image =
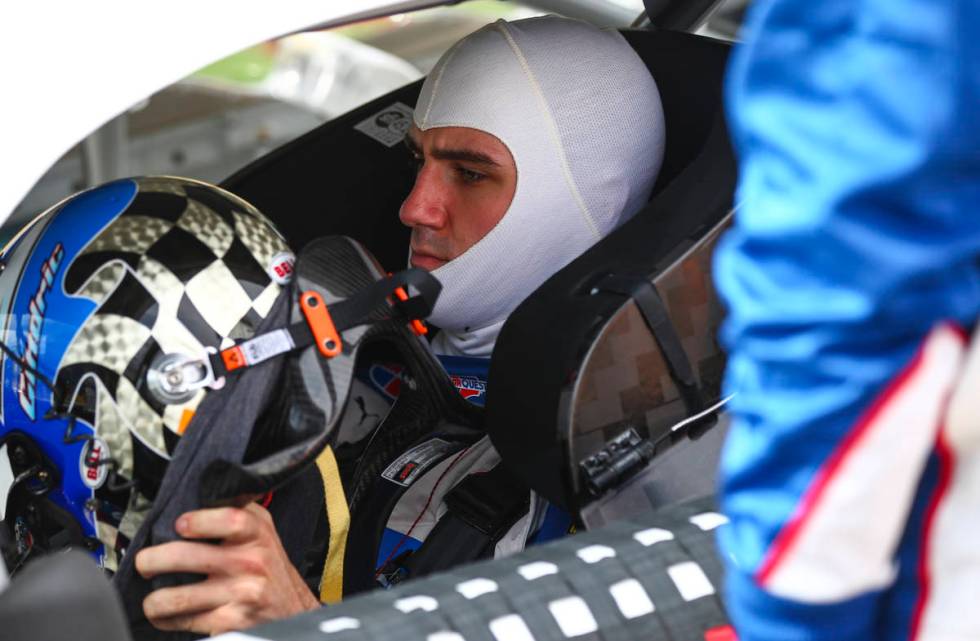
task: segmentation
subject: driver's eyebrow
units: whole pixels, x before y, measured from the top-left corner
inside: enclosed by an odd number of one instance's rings
[[[501,165],[489,156],[479,151],[467,149],[443,149],[437,148],[432,150],[432,156],[437,159],[444,160],[452,160],[463,161],[497,167]]]
[[[502,165],[485,153],[476,150],[461,148],[463,149],[452,149],[436,148],[431,151],[431,157],[441,160],[452,160],[463,161],[490,166],[497,167]],[[412,154],[416,156],[422,156],[423,152],[417,143],[409,134],[404,139],[405,145]]]

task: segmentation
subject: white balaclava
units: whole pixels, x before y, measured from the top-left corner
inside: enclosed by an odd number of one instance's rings
[[[429,321],[442,329],[433,346],[436,352],[452,355],[489,356],[502,324],[518,304],[546,280],[635,213],[647,202],[664,156],[665,126],[658,88],[645,65],[620,34],[575,20],[550,16],[510,22],[498,21],[469,35],[446,52],[423,83],[413,122],[421,131],[450,126],[474,128],[493,135],[507,146],[517,166],[517,186],[509,209],[492,230],[461,255],[432,272],[444,287]]]

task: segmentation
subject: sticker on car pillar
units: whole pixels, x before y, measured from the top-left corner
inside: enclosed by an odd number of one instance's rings
[[[433,438],[414,447],[401,455],[383,471],[382,477],[399,485],[407,487],[420,477],[422,473],[437,463],[445,459],[458,445],[439,438]]]
[[[413,109],[400,102],[396,102],[356,124],[354,128],[388,147],[393,147],[402,142],[411,126],[412,122]]]

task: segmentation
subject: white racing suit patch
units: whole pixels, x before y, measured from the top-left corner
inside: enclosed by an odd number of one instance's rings
[[[433,438],[414,447],[402,454],[383,471],[382,477],[399,485],[408,487],[427,469],[435,463],[444,459],[446,455],[455,449],[454,443],[438,438]]]

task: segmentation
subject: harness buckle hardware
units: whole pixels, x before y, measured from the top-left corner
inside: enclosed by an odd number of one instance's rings
[[[147,385],[152,394],[160,401],[167,404],[174,404],[189,401],[201,388],[214,387],[217,383],[209,359],[175,353],[159,355],[151,364],[146,376]]]
[[[321,355],[327,358],[335,357],[342,352],[342,341],[331,316],[321,295],[313,290],[309,290],[302,293],[300,297],[300,306],[313,335],[315,344]]]
[[[413,332],[418,336],[425,336],[428,332],[428,328],[420,319],[410,319],[410,326]],[[409,297],[404,287],[398,287],[393,291],[400,302],[408,301]]]

